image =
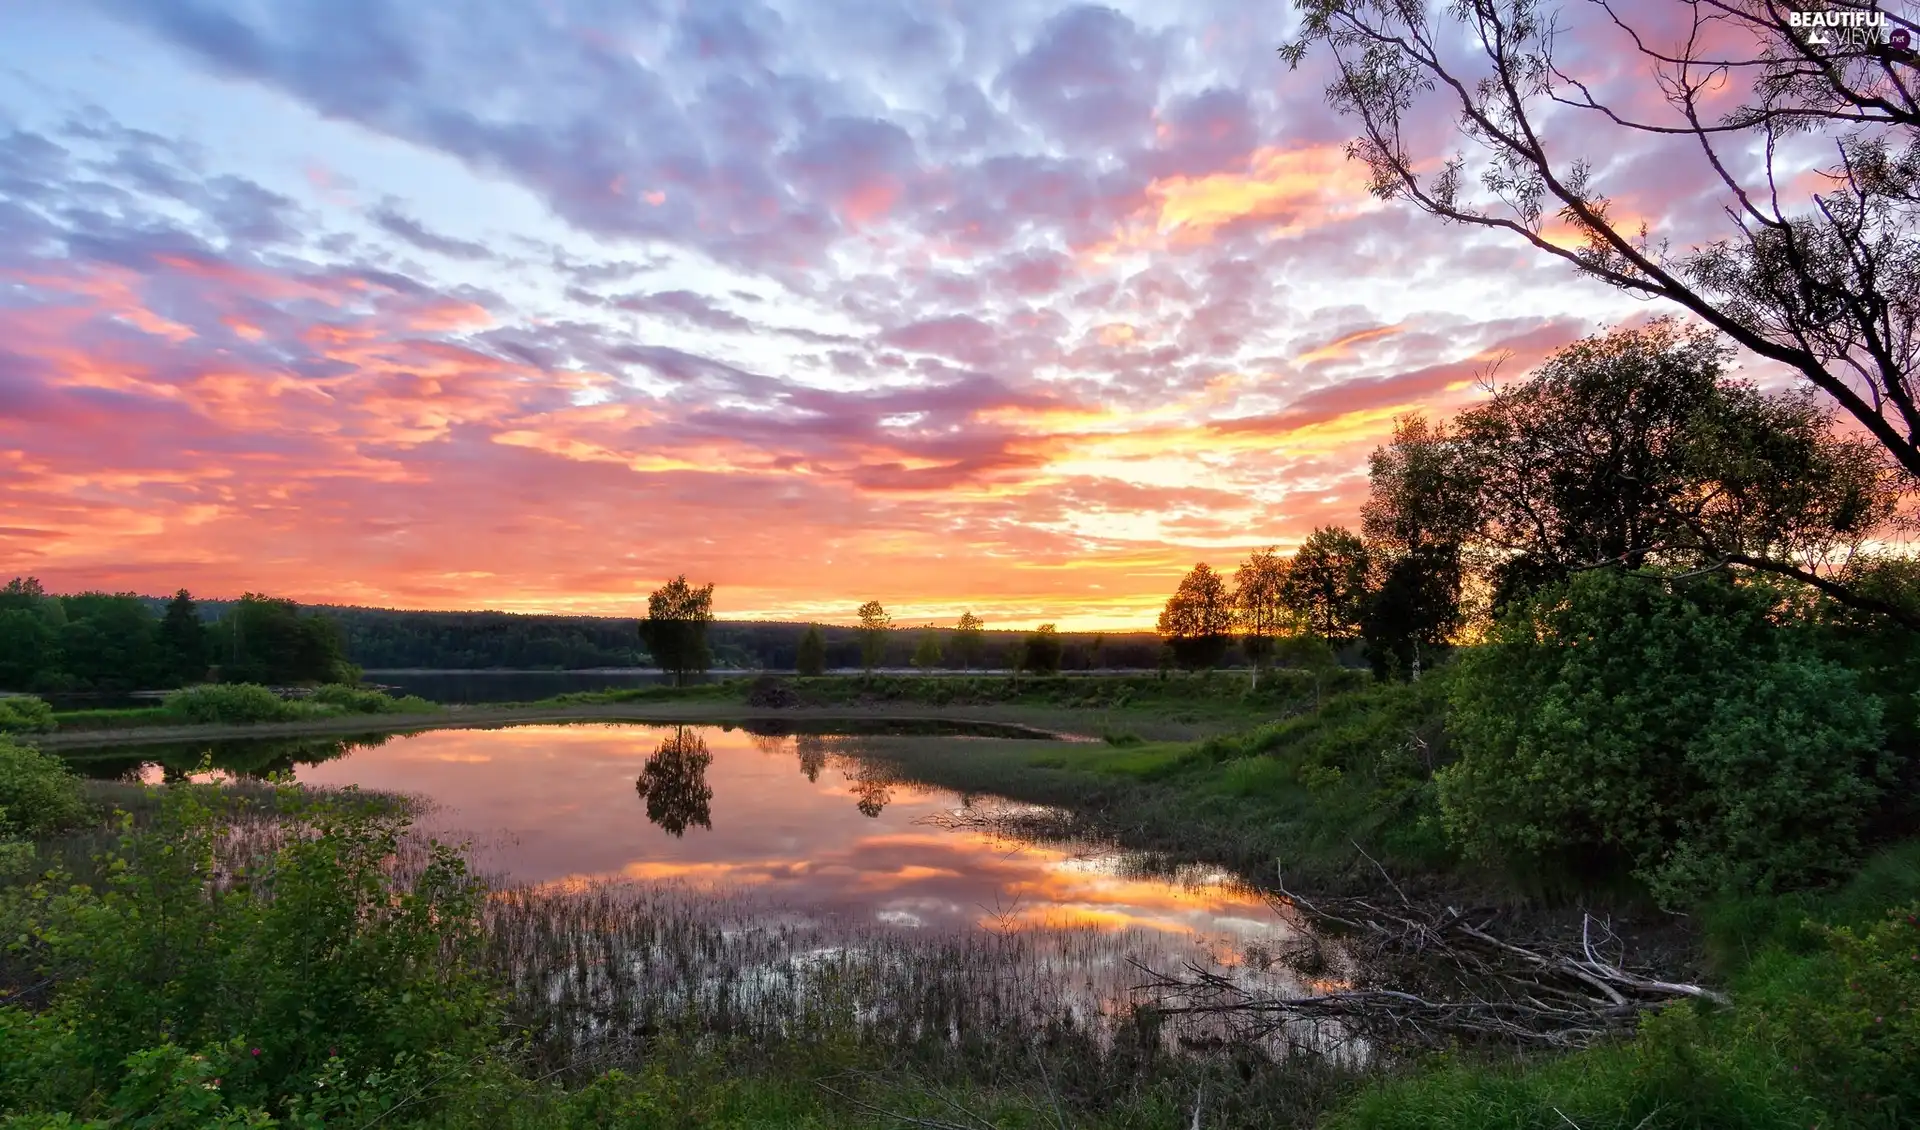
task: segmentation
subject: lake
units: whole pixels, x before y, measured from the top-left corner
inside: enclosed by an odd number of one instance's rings
[[[407,793],[426,799],[419,826],[436,836],[469,842],[474,863],[499,886],[494,909],[530,999],[591,998],[597,1016],[616,998],[628,1008],[728,1007],[773,1027],[790,1024],[797,985],[830,965],[839,984],[858,965],[869,987],[863,1006],[878,1016],[900,994],[926,992],[925,966],[962,979],[969,998],[994,997],[995,1007],[1072,1015],[1085,1025],[1121,1013],[1143,965],[1174,970],[1186,963],[1290,995],[1328,985],[1275,958],[1306,941],[1293,917],[1227,875],[1205,867],[1143,868],[1142,861],[1104,845],[1051,841],[1010,832],[1044,823],[1045,811],[902,781],[885,767],[887,742],[940,742],[962,757],[974,742],[1011,740],[963,735],[754,734],[735,727],[591,724],[434,731],[390,737],[371,747],[350,742],[223,743],[215,761],[249,773],[290,765],[301,782]],[[91,773],[159,779],[168,771],[138,749],[69,756]],[[588,972],[578,954],[583,945],[597,956]],[[164,756],[178,771],[182,750]]]

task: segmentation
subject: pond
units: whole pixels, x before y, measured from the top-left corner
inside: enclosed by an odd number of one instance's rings
[[[958,758],[988,738],[963,734],[758,734],[734,727],[590,724],[446,730],[345,742],[228,743],[213,750],[216,762],[246,774],[291,765],[302,783],[400,792],[426,798],[419,826],[434,835],[469,842],[477,868],[495,879],[495,935],[529,1000],[580,1004],[601,1030],[636,1021],[637,1012],[735,1010],[731,1025],[786,1027],[799,1021],[813,980],[860,984],[856,1006],[877,1021],[924,1028],[931,1008],[958,1029],[955,994],[994,1013],[1068,1017],[1085,1028],[1123,1014],[1144,967],[1178,970],[1187,964],[1291,996],[1335,985],[1340,973],[1291,915],[1225,874],[1202,867],[1153,867],[1108,846],[1014,834],[1047,825],[1046,811],[900,780],[885,757],[889,742],[943,743]],[[68,755],[86,772],[157,780],[198,759],[138,750]],[[1311,967],[1279,958],[1305,946],[1318,952]]]

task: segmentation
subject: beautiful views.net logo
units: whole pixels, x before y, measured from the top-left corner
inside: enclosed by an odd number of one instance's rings
[[[1831,50],[1866,49],[1885,44],[1903,51],[1910,47],[1910,33],[1904,28],[1889,29],[1886,14],[1879,11],[1798,11],[1788,14],[1788,25],[1801,32],[1807,45]]]

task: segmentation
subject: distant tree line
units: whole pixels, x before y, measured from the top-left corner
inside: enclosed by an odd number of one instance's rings
[[[278,685],[314,682],[354,681],[360,673],[346,658],[338,625],[329,617],[303,612],[291,602],[254,594],[224,604],[224,611],[210,621],[185,589],[163,604],[140,595],[91,592],[67,595],[48,594],[37,578],[19,576],[0,589],[0,689],[31,691],[116,691],[176,687],[213,679]]]

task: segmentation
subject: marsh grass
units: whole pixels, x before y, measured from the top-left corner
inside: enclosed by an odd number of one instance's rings
[[[1170,968],[1190,959],[1247,983],[1285,991],[1303,991],[1296,977],[1266,949],[1197,951],[1183,940],[1148,930],[1114,930],[986,912],[983,929],[956,932],[917,929],[783,908],[750,891],[729,892],[672,884],[592,883],[497,890],[485,913],[490,964],[507,980],[513,1021],[531,1033],[537,1061],[544,1070],[639,1062],[648,1042],[665,1038],[771,1050],[787,1042],[841,1040],[937,1060],[956,1056],[983,1069],[1019,1067],[1002,1061],[1042,1032],[1083,1045],[1086,1055],[1158,1055],[1228,1043],[1236,1035],[1226,1020],[1160,1017],[1133,989],[1144,977],[1136,963]],[[1344,1034],[1301,1028],[1247,1052],[1278,1060],[1297,1050],[1332,1049]]]

